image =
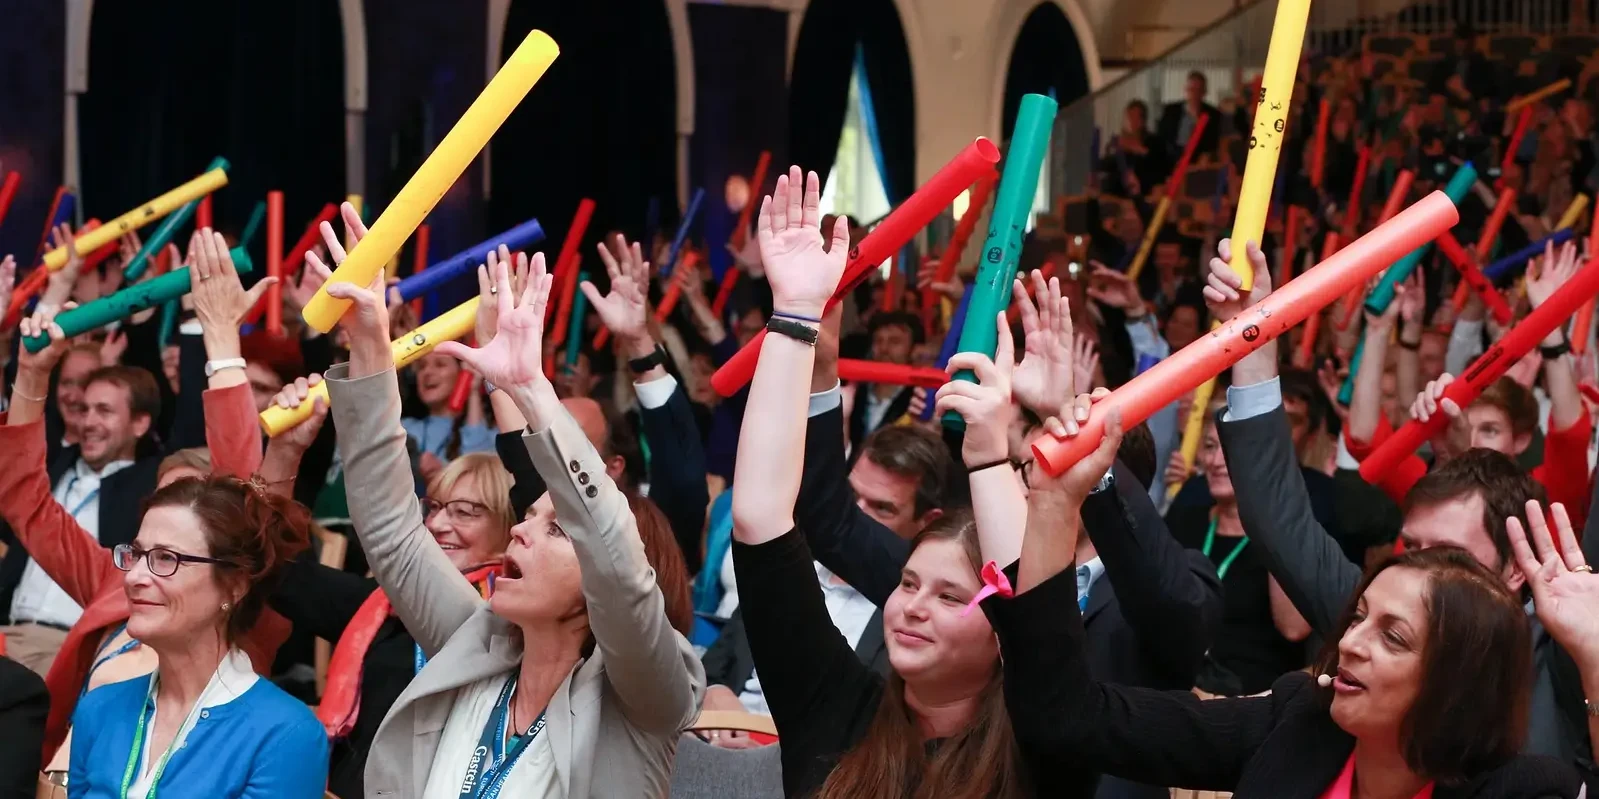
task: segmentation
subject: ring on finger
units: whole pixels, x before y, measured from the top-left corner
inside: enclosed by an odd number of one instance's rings
[[[1593,573],[1595,569],[1590,565],[1584,564],[1570,570],[1576,573]]]

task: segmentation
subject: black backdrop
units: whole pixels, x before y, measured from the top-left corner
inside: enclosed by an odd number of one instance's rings
[[[1089,84],[1081,47],[1071,23],[1054,3],[1044,1],[1030,12],[1014,44],[1007,72],[1003,105],[1002,137],[1008,141],[1014,126],[1021,97],[1025,93],[1050,94],[1052,89],[1062,108],[1088,92]]]

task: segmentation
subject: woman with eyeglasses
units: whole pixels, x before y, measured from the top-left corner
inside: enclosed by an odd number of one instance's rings
[[[325,783],[328,746],[325,734],[307,707],[252,671],[248,657],[235,644],[260,616],[282,566],[306,547],[308,520],[302,507],[231,477],[185,478],[160,489],[149,499],[137,539],[113,548],[114,565],[125,573],[124,588],[131,607],[126,632],[157,654],[155,673],[104,687],[84,696],[73,716],[74,731],[68,789],[71,798],[155,799],[158,795],[209,796],[318,797]]]

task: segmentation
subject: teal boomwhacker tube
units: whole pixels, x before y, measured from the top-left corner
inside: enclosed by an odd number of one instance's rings
[[[129,283],[139,280],[147,269],[151,259],[171,241],[178,229],[192,217],[201,200],[196,200],[185,204],[166,218],[156,229],[129,262],[123,265],[124,280]],[[227,159],[219,156],[212,160],[204,171],[208,172],[219,169],[226,171],[231,167]]]
[[[995,200],[975,284],[968,289],[972,294],[965,324],[961,330],[957,352],[979,352],[993,358],[998,343],[994,319],[1009,305],[1024,233],[1030,215],[1044,156],[1047,152],[1058,107],[1057,102],[1044,95],[1026,93],[1021,100],[1014,130],[1006,155],[1002,176],[995,193]],[[961,429],[965,422],[955,413],[943,416],[942,424],[953,429]],[[954,374],[954,379],[974,382],[975,378],[969,370]]]
[[[1365,338],[1362,334],[1351,357],[1350,374],[1340,388],[1337,399],[1340,404],[1347,406],[1351,403],[1354,386],[1354,374],[1363,356]]]
[[[586,308],[586,294],[578,290],[574,295],[566,341],[565,364],[570,367],[575,365],[581,344],[580,338],[583,324],[583,319]],[[578,274],[578,284],[588,281],[588,274],[585,270]]]
[[[158,351],[164,352],[169,344],[176,329],[176,324],[180,306],[178,300],[168,300],[161,306],[160,326],[158,330]]]
[[[174,301],[191,291],[190,269],[183,267],[73,309],[62,312],[54,319],[66,336],[75,336],[128,317],[170,300]],[[244,273],[251,271],[253,264],[247,253],[241,247],[230,250],[237,272]],[[47,334],[25,338],[23,342],[29,352],[38,352],[49,344]]]
[[[266,209],[266,203],[264,199],[257,202],[239,239],[239,247],[248,250],[265,217]]]

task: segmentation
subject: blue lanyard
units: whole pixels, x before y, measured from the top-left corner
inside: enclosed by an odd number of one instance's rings
[[[123,623],[107,637],[96,652],[97,659],[93,664],[85,677],[83,685],[80,691],[80,698],[87,693],[91,679],[96,671],[107,662],[141,645],[136,638],[127,642],[110,654],[103,654],[107,646],[126,629],[126,623]]]
[[[97,486],[84,497],[75,507],[70,510],[69,515],[75,519],[89,504],[97,499],[100,493],[100,487]],[[71,477],[67,488],[63,493],[63,501],[71,492],[79,478],[75,472]]]
[[[414,665],[414,674],[420,674],[427,662],[427,658],[424,654],[420,644],[415,644]]]
[[[506,729],[512,692],[517,682],[517,674],[508,679],[482,732],[478,746],[474,750],[458,795],[475,799],[497,799],[507,776],[518,758],[545,727],[546,717],[542,712],[525,734],[513,736],[510,751],[506,751]]]

